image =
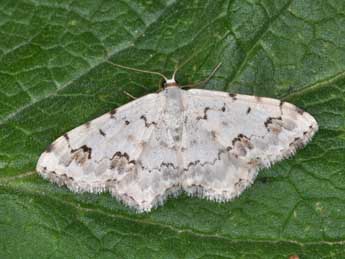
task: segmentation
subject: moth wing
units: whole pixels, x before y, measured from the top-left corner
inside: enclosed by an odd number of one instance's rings
[[[194,89],[186,92],[185,97],[186,106],[184,132],[182,149],[184,161],[183,163],[184,171],[182,183],[183,189],[192,195],[196,195],[215,200],[224,201],[229,200],[237,196],[248,186],[253,182],[260,168],[268,167],[278,161],[293,155],[297,149],[302,147],[308,142],[318,129],[317,121],[310,115],[292,104],[274,99],[212,91]]]
[[[38,161],[36,171],[45,178],[60,185],[65,185],[71,190],[77,192],[100,192],[107,191],[129,206],[141,211],[149,210],[164,200],[168,190],[173,191],[174,186],[170,178],[163,178],[167,175],[174,176],[176,169],[171,165],[176,164],[176,151],[160,145],[160,141],[170,138],[161,123],[160,119],[165,101],[159,94],[150,94],[131,102],[80,126],[68,132],[54,141],[40,157]]]

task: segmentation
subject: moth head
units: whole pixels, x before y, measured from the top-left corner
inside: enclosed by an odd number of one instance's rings
[[[170,87],[178,87],[179,84],[178,83],[175,79],[176,78],[171,78],[173,79],[164,79],[162,82],[161,87],[164,89]]]

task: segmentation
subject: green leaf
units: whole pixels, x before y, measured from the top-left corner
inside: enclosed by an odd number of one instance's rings
[[[295,254],[302,258],[341,258],[345,252],[345,58],[345,2],[341,0],[225,0],[205,1],[199,0],[153,1],[139,0],[104,1],[0,0],[0,258],[242,258],[287,258]],[[205,78],[217,63],[222,62],[222,67],[205,87],[211,89],[274,97],[292,102],[315,116],[321,127],[313,141],[292,158],[261,172],[253,186],[232,202],[220,204],[200,199],[183,196],[170,199],[164,206],[146,214],[136,214],[106,194],[75,194],[41,179],[34,171],[37,159],[48,144],[67,131],[129,101],[123,89],[138,97],[157,90],[160,78],[153,76],[115,68],[104,62],[108,59],[124,65],[171,74],[176,64],[180,64],[189,58],[192,59],[177,73],[180,83],[191,83]]]

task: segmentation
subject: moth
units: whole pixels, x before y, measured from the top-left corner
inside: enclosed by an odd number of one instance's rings
[[[228,201],[240,195],[255,179],[260,169],[268,167],[277,162],[292,155],[309,141],[318,129],[317,121],[308,113],[292,104],[277,99],[198,89],[182,90],[176,82],[175,73],[171,79],[164,77],[164,89],[158,93],[152,93],[132,101],[78,127],[66,133],[53,142],[41,155],[37,164],[37,171],[43,178],[76,192],[90,192],[94,193],[107,192],[128,206],[140,212],[148,211],[164,203],[168,196],[178,194],[183,191],[193,196],[201,197],[220,202]]]

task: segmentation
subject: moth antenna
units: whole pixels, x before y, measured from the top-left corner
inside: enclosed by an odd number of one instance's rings
[[[132,99],[134,100],[138,99],[136,97],[126,91],[123,91],[123,93]]]
[[[195,57],[198,53],[199,52],[196,52],[193,54],[182,63],[180,65],[176,64],[173,75],[173,79],[175,80],[175,77],[178,70],[180,69],[189,62],[190,62],[191,59]]]
[[[172,79],[176,81],[175,78],[176,74],[180,67],[179,68],[176,64],[174,71],[173,76],[172,74]]]
[[[134,71],[139,72],[145,73],[158,75],[162,77],[163,78],[167,81],[169,79],[161,73],[154,71],[145,70],[136,68],[134,68],[122,65],[114,63],[108,60],[106,60],[106,62],[116,67],[122,68],[125,69]]]
[[[209,75],[207,78],[201,81],[191,84],[180,86],[182,88],[193,88],[199,86],[200,86],[209,82],[209,81],[215,74],[222,64],[221,62],[217,64],[217,65]]]

